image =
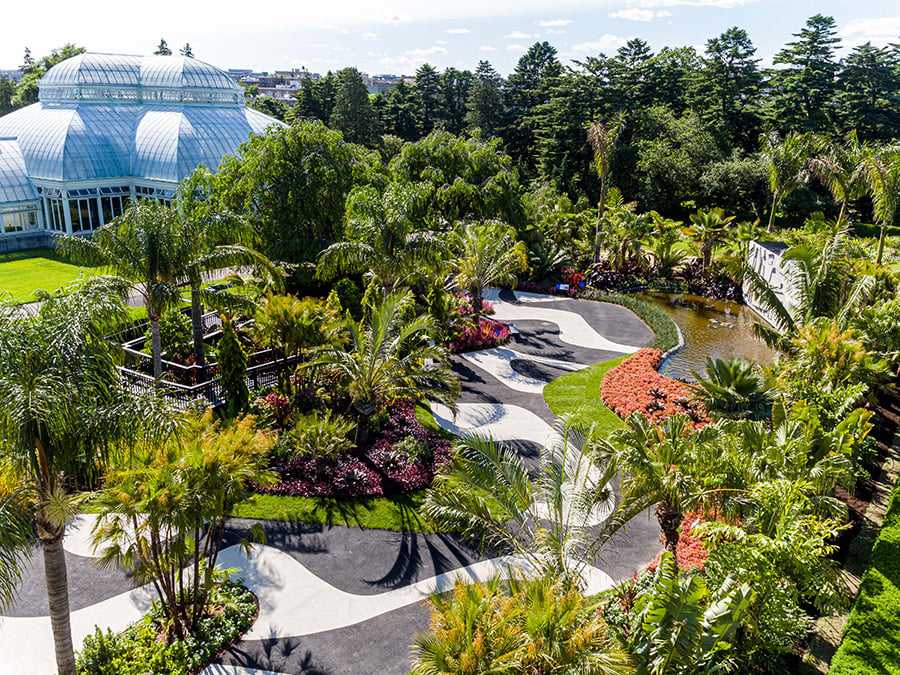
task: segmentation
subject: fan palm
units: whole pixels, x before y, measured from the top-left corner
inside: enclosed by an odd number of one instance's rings
[[[450,369],[448,354],[444,348],[433,344],[430,337],[434,330],[434,323],[428,315],[406,320],[413,308],[413,298],[411,293],[389,295],[359,323],[350,320],[346,322],[351,348],[347,349],[337,346],[326,346],[312,351],[311,368],[325,368],[337,371],[348,390],[357,418],[355,445],[361,450],[364,446],[366,427],[369,419],[379,407],[394,399],[407,398],[418,400],[429,398],[454,408],[460,389],[459,381]]]
[[[593,164],[601,185],[600,196],[597,208],[597,220],[593,258],[593,264],[600,262],[601,249],[600,237],[607,194],[609,189],[608,182],[613,158],[616,146],[625,128],[625,111],[608,124],[598,120],[591,123],[588,130],[588,140],[591,145]]]
[[[775,216],[778,206],[785,197],[807,181],[808,177],[808,161],[810,153],[810,139],[808,135],[791,132],[782,140],[775,131],[761,136],[761,153],[767,167],[769,186],[773,195],[767,231],[773,232]]]
[[[695,431],[688,416],[675,415],[667,419],[665,427],[649,422],[641,413],[633,413],[626,421],[625,427],[617,432],[609,439],[603,439],[598,446],[598,456],[621,471],[621,493],[623,502],[629,505],[628,518],[656,504],[655,514],[662,532],[662,539],[667,550],[675,552],[680,535],[680,528],[685,512],[698,505],[703,497],[699,463],[704,454],[700,450],[714,441],[719,432],[711,424]]]
[[[838,220],[841,224],[848,219],[849,202],[862,197],[866,190],[866,176],[864,159],[867,153],[867,147],[858,140],[856,129],[846,135],[843,145],[830,139],[814,138],[813,145],[821,152],[810,160],[810,169],[829,191],[836,202],[842,204]]]
[[[893,223],[897,209],[900,205],[900,146],[887,146],[870,154],[864,159],[865,168],[868,179],[868,191],[872,198],[874,215],[876,220],[881,226],[875,264],[881,264],[883,256],[884,243],[887,230]]]
[[[690,215],[690,219],[693,225],[688,228],[688,233],[698,242],[701,254],[702,268],[704,272],[708,271],[713,252],[728,240],[728,225],[736,218],[732,216],[725,216],[722,208],[714,208],[706,210],[702,210]]]
[[[532,570],[548,578],[560,578],[569,584],[578,584],[585,566],[593,561],[600,547],[623,524],[610,483],[615,477],[615,470],[609,462],[595,462],[582,446],[596,434],[590,430],[584,435],[560,421],[555,440],[542,449],[540,474],[534,478],[530,476],[517,452],[492,440],[479,437],[462,438],[456,442],[454,460],[436,479],[422,510],[433,522],[488,545],[510,551],[524,560]]]
[[[493,285],[506,285],[515,286],[518,273],[527,270],[528,251],[524,243],[516,240],[515,230],[508,225],[494,220],[481,223],[469,222],[462,225],[450,234],[449,242],[451,253],[449,266],[459,287],[470,293],[476,318],[482,313],[484,288]]]
[[[391,182],[381,194],[373,187],[361,187],[354,190],[348,198],[348,222],[345,240],[332,244],[320,254],[317,266],[317,275],[322,279],[330,279],[347,274],[364,274],[368,277],[375,277],[388,294],[398,290],[423,269],[438,262],[442,256],[444,245],[440,238],[432,232],[416,230],[421,203],[424,197],[424,187]]]
[[[27,498],[43,553],[50,616],[58,670],[65,675],[74,675],[76,669],[70,625],[66,564],[62,543],[67,520],[72,516],[74,505],[68,490],[74,482],[92,482],[118,441],[127,446],[144,423],[148,429],[165,429],[171,417],[156,399],[144,401],[129,400],[116,386],[118,380],[113,356],[105,337],[123,316],[121,297],[107,286],[94,282],[67,294],[42,295],[39,309],[24,312],[20,307],[0,306],[0,438],[6,439],[0,448],[5,459],[26,484],[22,496]]]

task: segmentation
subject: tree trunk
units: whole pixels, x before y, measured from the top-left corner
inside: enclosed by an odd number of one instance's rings
[[[777,193],[773,197],[773,199],[770,214],[770,216],[766,232],[771,234],[774,230],[774,226],[775,214],[778,201]]]
[[[191,317],[193,332],[193,339],[195,362],[196,365],[201,367],[205,365],[204,342],[203,343],[204,332],[202,322],[202,313],[203,309],[199,293],[199,287],[191,287]]]
[[[39,522],[38,530],[43,552],[46,582],[50,616],[54,642],[57,667],[59,675],[76,675],[76,665],[71,631],[66,562],[62,543],[64,528],[45,529]]]
[[[160,378],[162,373],[161,356],[161,340],[159,320],[160,318],[158,314],[150,314],[148,310],[148,315],[151,327],[151,344],[152,364],[153,374],[154,378]]]
[[[881,227],[878,243],[876,258],[875,263],[879,266],[882,262],[883,252],[885,240],[886,235],[887,223],[884,223]]]
[[[675,555],[680,535],[680,529],[683,518],[683,514],[679,511],[673,508],[667,502],[660,502],[655,509],[655,514],[660,526],[662,533],[661,539],[667,551]]]
[[[355,434],[354,442],[356,446],[356,450],[359,454],[363,451],[366,440],[366,434],[367,426],[370,415],[362,412],[358,412],[357,422],[357,426]]]
[[[476,328],[478,325],[479,319],[483,311],[483,297],[480,290],[472,293],[472,297],[473,311],[475,320]]]
[[[598,203],[598,210],[597,223],[595,231],[594,249],[593,258],[593,263],[596,264],[600,262],[601,249],[600,242],[600,236],[602,224],[602,220],[604,209],[605,194],[601,194],[601,199]]]

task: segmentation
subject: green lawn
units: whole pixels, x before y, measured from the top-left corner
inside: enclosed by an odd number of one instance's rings
[[[101,268],[80,267],[69,262],[52,249],[43,248],[24,251],[0,254],[0,289],[10,294],[15,302],[26,302],[32,300],[34,291],[38,289],[53,291],[72,283],[82,275],[93,275],[101,273]]]
[[[235,517],[310,523],[330,526],[337,525],[408,532],[432,532],[431,528],[419,515],[418,510],[424,500],[424,491],[389,497],[374,497],[354,499],[314,498],[265,495],[255,495],[237,505],[230,514]]]
[[[595,423],[602,435],[607,435],[622,427],[622,421],[614,412],[604,405],[600,397],[600,386],[605,373],[629,357],[623,356],[612,360],[593,365],[581,370],[564,375],[547,384],[543,391],[544,400],[556,415],[573,414],[576,419],[588,424]]]

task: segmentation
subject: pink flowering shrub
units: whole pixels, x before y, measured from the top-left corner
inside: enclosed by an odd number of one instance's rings
[[[277,392],[274,391],[265,396],[256,398],[252,403],[251,412],[258,417],[260,426],[266,426],[273,423],[280,428],[285,428],[292,411],[289,398]]]
[[[451,443],[424,428],[415,417],[415,404],[408,400],[397,400],[388,409],[388,421],[367,448],[324,459],[296,458],[277,468],[282,480],[276,485],[257,488],[260,493],[280,495],[319,497],[365,497],[406,493],[426,488],[431,485],[435,474],[450,461]]]
[[[455,353],[495,347],[507,342],[510,337],[509,327],[505,324],[494,320],[480,317],[477,325],[468,322],[456,327],[452,331],[448,346],[451,352]]]
[[[465,317],[474,315],[474,309],[470,295],[465,295],[460,298],[457,310],[460,316]],[[482,315],[490,315],[494,313],[495,309],[492,303],[487,300],[482,300]]]

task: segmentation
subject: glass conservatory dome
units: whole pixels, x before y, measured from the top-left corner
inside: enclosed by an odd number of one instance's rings
[[[49,69],[39,83],[39,102],[0,118],[0,235],[21,232],[23,224],[51,231],[82,232],[95,229],[121,212],[129,198],[142,197],[170,198],[180,181],[201,163],[214,170],[226,155],[233,154],[250,135],[262,133],[268,126],[283,123],[245,106],[243,89],[223,71],[196,59],[178,56],[139,56],[84,53],[66,60]],[[17,213],[28,208],[34,213],[7,218],[4,214],[15,208]]]

